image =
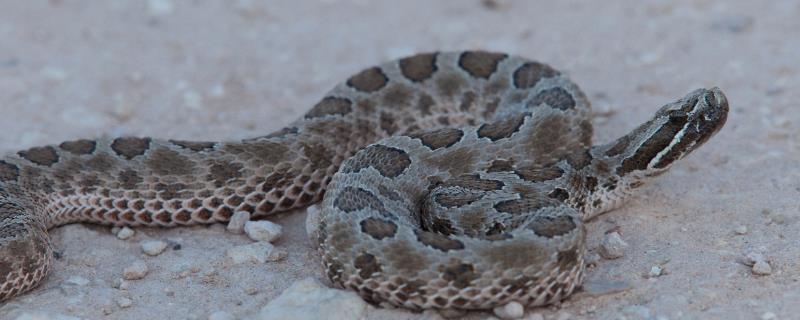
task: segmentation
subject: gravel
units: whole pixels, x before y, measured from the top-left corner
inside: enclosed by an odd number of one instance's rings
[[[605,259],[615,259],[623,257],[625,248],[629,245],[624,241],[623,241],[619,233],[615,232],[607,233],[604,238],[599,247],[598,253]]]
[[[142,260],[137,260],[123,270],[123,279],[128,280],[138,280],[144,278],[147,274],[149,270],[147,264]]]
[[[156,256],[162,253],[167,247],[167,242],[159,240],[149,240],[141,242],[142,251],[146,254],[150,256]]]
[[[124,240],[126,240],[134,236],[135,232],[131,228],[125,227],[123,227],[118,231],[116,235],[119,239]]]
[[[237,234],[240,234],[244,232],[244,228],[246,223],[250,220],[251,216],[250,212],[244,211],[236,211],[232,216],[227,225],[226,229],[230,232]]]
[[[245,222],[244,226],[244,230],[248,237],[255,241],[273,242],[282,235],[282,228],[280,225],[264,220],[259,221],[249,221]]]

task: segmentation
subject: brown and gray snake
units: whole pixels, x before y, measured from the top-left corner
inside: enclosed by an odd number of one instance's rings
[[[225,222],[239,210],[260,217],[321,202],[319,212],[308,220],[315,230],[309,235],[319,247],[327,277],[336,285],[358,292],[367,301],[417,309],[487,309],[513,302],[533,307],[561,300],[581,286],[585,271],[585,220],[619,206],[631,192],[704,143],[725,124],[729,104],[720,89],[699,89],[657,110],[652,119],[611,143],[593,146],[589,103],[580,89],[563,74],[545,64],[505,54],[481,51],[421,53],[364,70],[338,85],[300,119],[269,135],[236,142],[194,142],[135,137],[73,141],[21,151],[0,159],[0,302],[37,287],[51,270],[53,249],[47,230],[68,223],[164,227]]]

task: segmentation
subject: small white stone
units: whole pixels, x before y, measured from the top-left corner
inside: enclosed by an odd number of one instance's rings
[[[251,262],[254,263],[264,263],[270,261],[277,261],[283,259],[289,254],[284,251],[277,249],[271,244],[267,242],[258,242],[239,246],[231,248],[226,251],[226,255],[232,262],[235,265]]]
[[[137,260],[123,270],[123,278],[126,280],[136,280],[144,278],[149,271],[148,267],[145,262],[141,260]]]
[[[159,240],[150,240],[141,242],[142,251],[146,254],[150,256],[156,256],[162,253],[167,247],[167,243],[163,241]]]
[[[245,224],[250,220],[251,216],[250,212],[244,211],[238,211],[233,214],[226,228],[228,232],[239,234],[243,233],[244,231]]]
[[[113,288],[121,290],[128,290],[130,285],[130,282],[125,280],[121,278],[116,278],[118,279],[113,280],[112,285]]]
[[[764,256],[760,253],[755,251],[751,251],[746,254],[743,264],[750,266],[752,266],[756,263],[760,261],[764,261],[766,260]]]
[[[761,317],[762,320],[773,320],[777,319],[777,315],[772,312],[766,312],[762,314]]]
[[[367,304],[355,292],[327,288],[314,278],[306,278],[295,283],[261,309],[259,313],[251,317],[252,320],[305,319],[343,319],[362,319],[366,316]]]
[[[503,306],[496,307],[493,311],[496,316],[502,319],[517,319],[521,318],[524,314],[524,308],[519,302],[512,301]]]
[[[123,227],[122,229],[117,232],[117,234],[116,234],[119,239],[124,240],[131,238],[135,233],[134,230],[131,229],[127,227]]]
[[[760,260],[755,262],[752,268],[752,272],[757,275],[769,275],[772,273],[772,269],[770,265],[770,264],[763,260]]]
[[[209,315],[208,320],[235,320],[235,318],[231,313],[224,311],[217,311]]]
[[[603,258],[610,259],[616,259],[622,257],[624,254],[624,249],[629,245],[623,241],[619,233],[615,232],[610,232],[612,233],[606,234],[600,245],[598,252]]]
[[[130,298],[125,297],[121,297],[117,299],[116,300],[117,305],[121,308],[127,308],[132,306],[133,302]]]
[[[736,234],[740,235],[744,235],[747,234],[748,230],[747,226],[741,225],[734,230]]]
[[[661,276],[663,270],[661,266],[655,265],[656,266],[652,266],[649,272],[648,276],[652,278],[658,277]]]
[[[280,225],[264,220],[259,221],[247,221],[244,226],[244,230],[248,237],[255,241],[262,241],[271,242],[275,240],[282,235],[282,228]]]

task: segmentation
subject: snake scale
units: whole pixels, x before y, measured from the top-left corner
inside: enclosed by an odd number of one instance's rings
[[[356,291],[367,301],[387,303],[416,310],[428,308],[487,309],[514,301],[531,306],[553,303],[571,294],[584,281],[585,220],[619,206],[626,196],[708,140],[727,121],[728,103],[720,89],[699,89],[659,109],[651,119],[612,143],[593,146],[589,103],[581,90],[562,73],[545,64],[501,53],[478,51],[422,53],[363,70],[337,86],[300,119],[269,135],[233,142],[197,142],[134,137],[73,141],[21,151],[0,159],[0,302],[31,290],[45,278],[52,264],[53,249],[47,230],[68,223],[163,227],[226,222],[236,212],[247,211],[257,218],[323,201],[317,214],[309,218],[312,241],[318,244],[327,277],[336,285]]]

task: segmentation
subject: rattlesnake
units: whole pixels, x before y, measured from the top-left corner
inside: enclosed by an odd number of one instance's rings
[[[720,89],[699,89],[659,109],[651,120],[612,143],[591,147],[590,105],[581,90],[562,73],[542,63],[500,53],[467,51],[419,54],[366,69],[337,86],[299,120],[269,135],[236,142],[196,142],[132,137],[73,141],[21,151],[0,160],[0,302],[27,291],[41,282],[50,269],[53,249],[46,230],[66,223],[85,222],[114,225],[167,227],[228,221],[235,212],[246,211],[257,217],[321,202],[318,213],[309,217],[312,241],[319,245],[325,272],[334,284],[357,291],[364,299],[413,309],[432,308],[485,309],[515,301],[527,305],[542,305],[562,299],[574,291],[584,279],[585,220],[618,206],[626,195],[708,140],[725,122],[729,105]]]

